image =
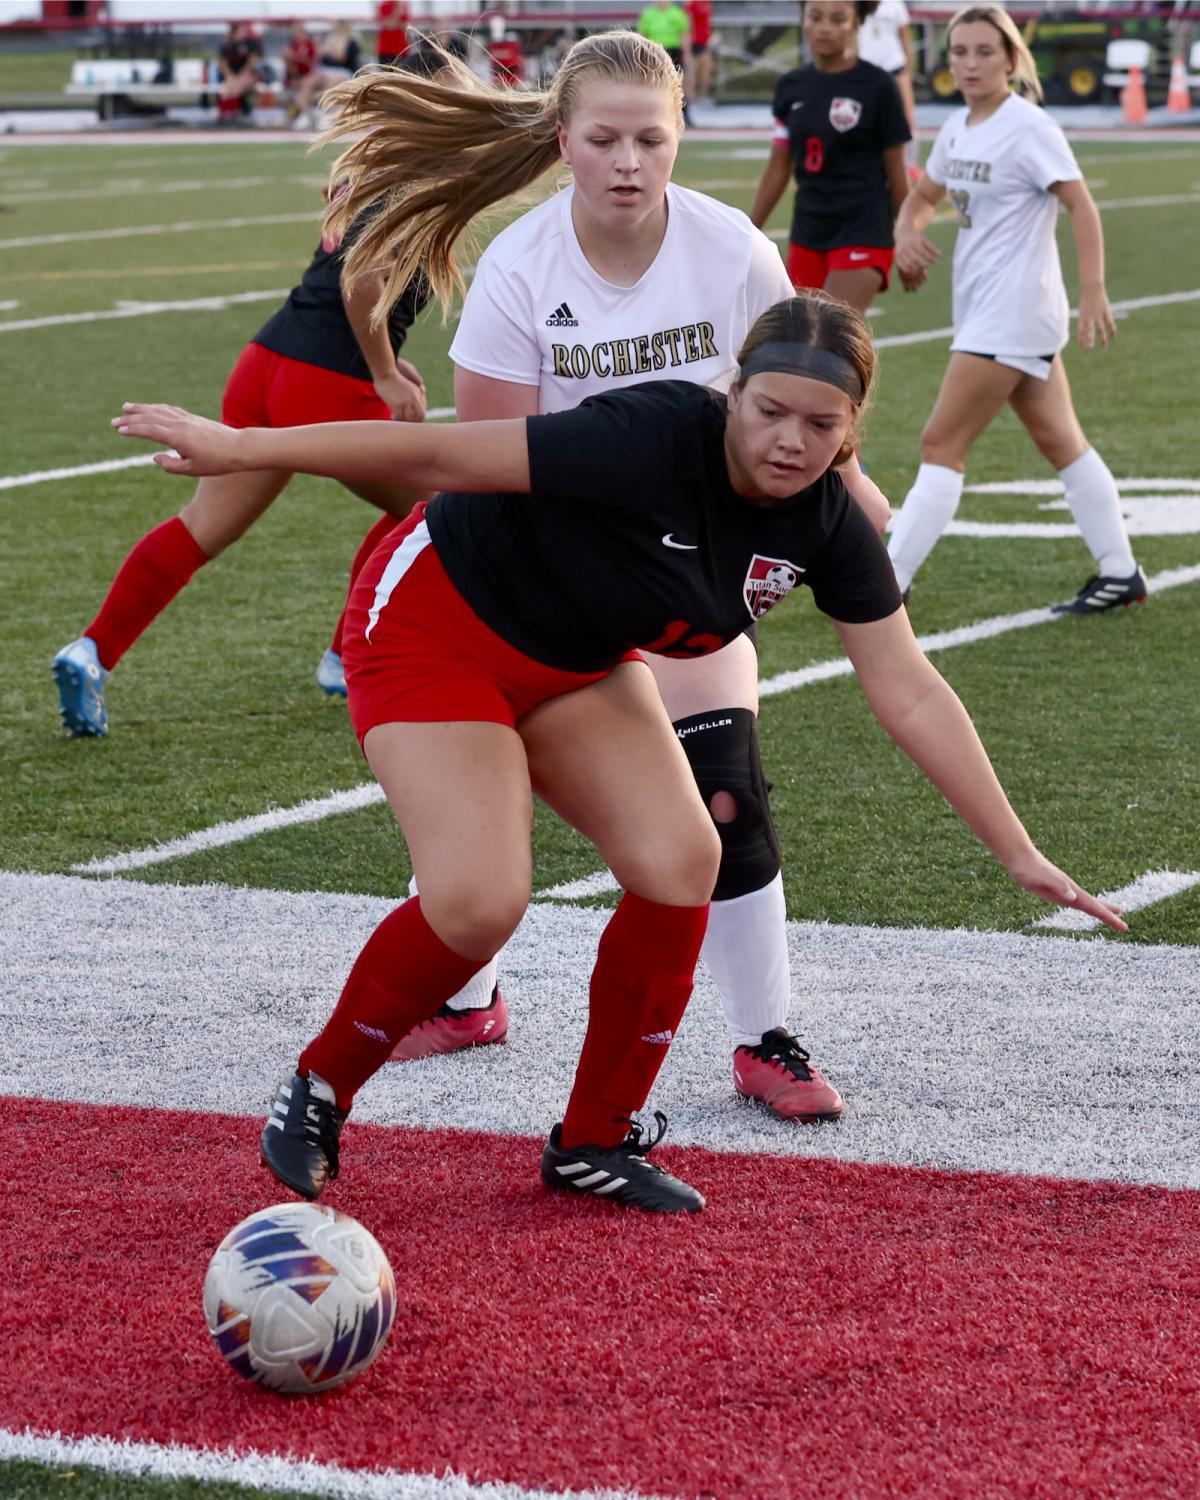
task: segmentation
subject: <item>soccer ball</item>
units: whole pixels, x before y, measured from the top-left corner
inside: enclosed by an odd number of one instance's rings
[[[788,593],[795,585],[797,581],[797,575],[793,569],[785,565],[775,564],[768,569],[764,581],[769,589],[781,595]]]
[[[388,1339],[395,1313],[394,1275],[376,1239],[351,1216],[317,1204],[292,1202],[261,1210],[242,1221],[223,1240],[209,1263],[204,1289],[204,1310],[208,1329],[221,1355],[239,1375],[275,1390],[294,1393],[324,1391],[347,1381],[370,1365]]]

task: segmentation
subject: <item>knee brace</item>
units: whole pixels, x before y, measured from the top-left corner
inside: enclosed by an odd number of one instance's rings
[[[769,884],[780,870],[780,850],[768,803],[770,786],[764,775],[758,746],[755,715],[748,709],[736,708],[714,710],[675,721],[673,726],[683,746],[700,791],[720,837],[723,852],[713,900],[728,900],[757,891]],[[723,820],[713,811],[714,798],[723,791],[734,801],[733,817]]]

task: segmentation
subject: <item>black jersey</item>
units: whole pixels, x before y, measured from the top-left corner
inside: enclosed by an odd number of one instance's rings
[[[797,185],[790,242],[815,250],[827,250],[846,246],[889,247],[893,245],[893,217],[882,152],[911,139],[898,89],[892,76],[870,63],[859,61],[849,70],[829,74],[810,66],[787,72],[777,83],[772,107],[779,131],[786,131]]]
[[[299,285],[293,289],[281,307],[251,341],[284,356],[331,371],[369,381],[372,375],[344,310],[340,281],[344,254],[355,234],[354,225],[339,245],[323,237]],[[420,275],[411,282],[388,313],[387,328],[394,353],[398,353],[415,318],[429,299],[428,286]]]
[[[593,396],[575,409],[526,419],[532,483],[530,494],[441,494],[426,510],[431,538],[448,575],[480,618],[507,642],[541,663],[564,670],[601,671],[633,647],[680,658],[709,654],[734,639],[798,584],[807,584],[823,612],[848,623],[871,621],[893,614],[901,602],[890,561],[878,536],[837,475],[827,472],[811,487],[766,507],[737,495],[729,480],[724,453],[725,400],[692,382],[658,380]]]

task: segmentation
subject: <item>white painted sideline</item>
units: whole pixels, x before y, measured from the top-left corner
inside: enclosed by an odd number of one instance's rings
[[[383,793],[375,784],[364,784],[352,790],[225,823],[149,847],[73,865],[73,874],[116,874],[145,867],[212,848],[230,845],[284,827],[315,821],[383,801]],[[1016,630],[1061,620],[1047,607],[1001,616],[951,630],[918,637],[918,642],[927,654],[995,637]],[[853,668],[847,658],[839,657],[760,680],[760,697],[774,696],[822,681],[853,675]],[[616,886],[605,884],[606,871],[538,892],[537,899],[573,899],[601,893]],[[1159,573],[1147,581],[1153,594],[1200,580],[1200,564]]]
[[[26,1430],[22,1432],[0,1429],[0,1461],[22,1459],[60,1467],[89,1466],[111,1473],[174,1480],[225,1481],[258,1490],[285,1490],[343,1500],[649,1500],[624,1491],[548,1492],[506,1483],[473,1483],[460,1476],[410,1473],[394,1470],[356,1470],[302,1458],[231,1449],[220,1450],[132,1441],[118,1442],[106,1437],[74,1437]]]
[[[1200,883],[1200,871],[1182,872],[1163,870],[1147,872],[1128,885],[1117,890],[1102,892],[1102,898],[1119,906],[1127,915],[1186,891]],[[1075,932],[1095,930],[1102,925],[1099,920],[1081,911],[1063,908],[1039,919],[1032,925],[1036,928]]]

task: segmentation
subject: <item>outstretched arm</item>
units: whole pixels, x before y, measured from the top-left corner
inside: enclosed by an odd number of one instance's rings
[[[920,650],[904,611],[900,610],[886,619],[865,624],[836,624],[874,714],[893,739],[921,769],[982,842],[993,852],[1016,882],[1048,902],[1079,909],[1118,931],[1128,930],[1112,904],[1092,896],[1041,855],[1009,803],[972,722],[960,700]]]
[[[387,482],[411,485],[424,490],[527,492],[531,482],[525,420],[516,420],[437,425],[371,421],[330,423],[286,428],[232,428],[171,406],[127,403],[112,424],[120,435],[147,439],[173,451],[156,453],[153,460],[168,473],[191,476],[215,475],[252,470],[273,469],[330,477],[346,484]]]

